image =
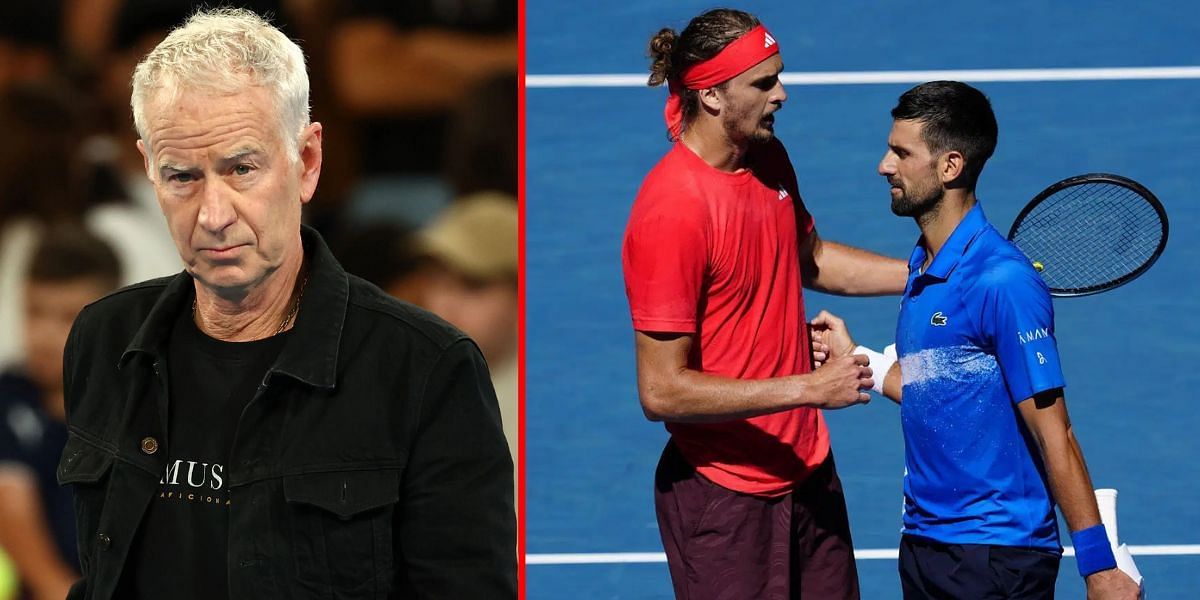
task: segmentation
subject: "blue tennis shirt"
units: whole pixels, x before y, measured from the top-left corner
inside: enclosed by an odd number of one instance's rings
[[[964,217],[925,272],[920,272],[927,255],[920,241],[909,259],[910,274],[902,302],[896,338],[903,379],[901,413],[906,459],[904,532],[949,544],[987,544],[1061,551],[1054,509],[1038,451],[1016,405],[1039,392],[1064,386],[1053,330],[1053,309],[1048,289],[1025,255],[988,223],[978,202]]]

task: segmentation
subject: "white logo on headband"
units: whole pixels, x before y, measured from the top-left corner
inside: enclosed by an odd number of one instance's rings
[[[768,48],[776,43],[776,41],[769,33],[765,33],[764,48]]]

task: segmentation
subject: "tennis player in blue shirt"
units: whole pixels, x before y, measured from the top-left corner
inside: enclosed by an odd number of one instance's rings
[[[894,121],[879,171],[890,184],[892,212],[915,219],[922,233],[909,261],[910,274],[898,318],[895,357],[854,345],[843,321],[825,311],[813,320],[817,360],[852,353],[869,355],[876,390],[900,404],[905,445],[904,511],[899,570],[905,598],[1053,598],[1061,552],[1054,506],[1058,504],[1071,532],[1081,575],[1086,578],[1089,598],[1136,599],[1139,587],[1117,568],[1101,521],[1086,466],[1066,411],[1049,291],[1026,257],[989,224],[973,191],[979,174],[996,146],[997,126],[989,101],[980,91],[960,82],[939,81],[920,85],[903,94],[892,114]]]

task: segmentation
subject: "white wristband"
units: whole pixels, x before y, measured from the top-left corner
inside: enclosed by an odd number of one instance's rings
[[[871,389],[879,394],[883,394],[883,389],[884,381],[893,364],[897,362],[894,352],[894,345],[888,347],[893,349],[891,355],[879,352],[860,345],[855,348],[854,354],[862,354],[868,356],[874,384]]]

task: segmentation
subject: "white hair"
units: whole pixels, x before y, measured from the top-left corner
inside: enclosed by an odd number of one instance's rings
[[[290,154],[297,157],[300,132],[309,124],[309,85],[304,56],[300,47],[267,21],[253,12],[242,9],[221,8],[199,11],[172,32],[139,62],[133,74],[131,104],[137,134],[149,148],[151,143],[147,137],[146,104],[153,99],[175,100],[182,90],[199,90],[223,93],[235,93],[249,86],[266,88],[273,100],[280,120],[282,137]]]

